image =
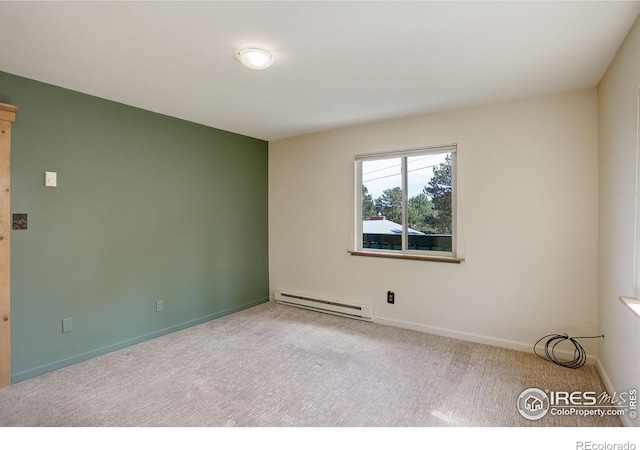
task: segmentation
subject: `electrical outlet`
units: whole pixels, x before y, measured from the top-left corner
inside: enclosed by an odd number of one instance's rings
[[[69,332],[73,330],[73,325],[72,318],[67,318],[62,320],[62,332],[65,333]]]
[[[156,303],[156,312],[160,312],[163,311],[163,302],[162,300],[158,300]]]
[[[395,302],[395,293],[391,291],[388,291],[387,294],[387,303],[394,304]]]

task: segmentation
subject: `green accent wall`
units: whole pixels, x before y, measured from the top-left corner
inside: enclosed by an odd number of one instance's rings
[[[9,74],[0,72],[0,101],[20,107],[12,132],[12,213],[28,213],[28,230],[12,230],[11,271],[12,383],[261,303],[268,300],[267,142],[165,116]],[[58,175],[58,188],[44,187],[44,171],[55,171]],[[73,331],[62,334],[62,319],[73,318]],[[156,300],[163,300],[164,311],[156,312]]]

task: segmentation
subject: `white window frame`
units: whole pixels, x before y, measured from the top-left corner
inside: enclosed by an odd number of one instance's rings
[[[453,258],[457,258],[457,217],[458,213],[457,190],[457,144],[451,144],[429,147],[424,147],[386,152],[357,155],[355,157],[355,244],[356,252],[365,252],[373,255],[378,254],[382,255],[415,256]],[[420,156],[451,152],[452,176],[452,252],[425,250],[408,250],[407,226],[408,220],[408,202],[407,193],[408,189],[407,166],[407,157]],[[363,248],[362,240],[363,228],[362,205],[362,162],[367,161],[384,159],[401,158],[402,200],[402,250],[396,250]]]

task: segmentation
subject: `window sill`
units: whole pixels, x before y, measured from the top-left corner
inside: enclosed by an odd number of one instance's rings
[[[622,296],[618,298],[622,303],[630,309],[636,316],[640,318],[640,302],[638,299],[629,297],[622,297]]]
[[[354,256],[359,256],[376,257],[397,259],[412,260],[429,261],[459,264],[466,260],[464,258],[441,256],[433,256],[408,254],[390,253],[381,252],[361,251],[348,250],[348,253]]]

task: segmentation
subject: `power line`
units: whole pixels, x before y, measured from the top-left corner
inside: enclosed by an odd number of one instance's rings
[[[399,174],[401,173],[397,173],[389,175],[388,175],[370,179],[368,180],[363,181],[363,183],[365,183],[377,180],[392,177],[401,175]],[[433,164],[435,165],[431,165],[423,167],[410,170],[407,171],[407,173],[414,172],[416,171],[434,167],[440,164]]]
[[[365,183],[377,180],[392,177],[399,176],[402,174],[398,173],[393,174],[375,178],[367,180],[364,180],[363,183]]]
[[[397,164],[395,165],[389,166],[378,169],[363,173],[363,176],[366,175],[377,172],[401,166],[401,164]]]
[[[385,167],[377,169],[367,172],[363,173],[363,176],[366,175],[377,172],[401,166],[401,164],[396,164],[394,165]],[[433,154],[431,155],[427,155],[417,159],[411,161],[411,164],[412,163],[423,160],[424,159],[432,157],[439,156],[439,154]]]

